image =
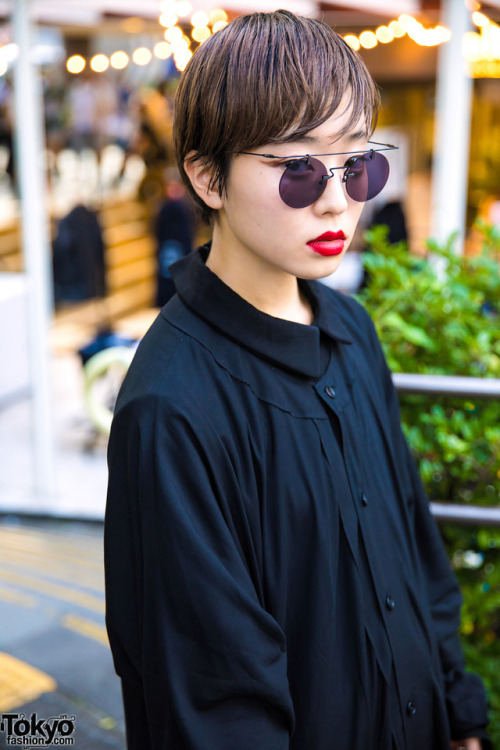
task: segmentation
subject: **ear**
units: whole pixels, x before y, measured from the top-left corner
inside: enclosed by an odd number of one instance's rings
[[[202,164],[196,157],[196,152],[192,151],[188,153],[184,162],[184,169],[195,191],[208,207],[214,210],[220,210],[223,206],[223,202],[217,190],[210,186],[212,175],[211,170]]]

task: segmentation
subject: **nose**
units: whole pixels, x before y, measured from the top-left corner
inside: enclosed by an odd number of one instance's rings
[[[323,180],[326,181],[326,188],[314,205],[320,213],[342,214],[348,207],[348,200],[344,184],[342,180],[343,171],[339,170],[329,170],[329,174],[324,175]]]

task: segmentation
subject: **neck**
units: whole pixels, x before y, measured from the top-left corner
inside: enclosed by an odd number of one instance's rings
[[[274,317],[307,325],[312,324],[313,314],[309,303],[301,291],[296,277],[277,268],[264,259],[240,247],[236,250],[225,245],[215,225],[211,249],[206,263],[207,267],[235,292],[258,310]]]

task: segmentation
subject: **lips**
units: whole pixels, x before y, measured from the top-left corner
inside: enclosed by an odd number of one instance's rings
[[[306,243],[315,252],[324,256],[340,255],[343,251],[346,237],[343,231],[341,230],[335,232],[329,231]]]
[[[336,240],[345,240],[345,236],[344,231],[340,230],[335,232],[328,231],[316,238],[306,244],[321,242],[328,242]]]

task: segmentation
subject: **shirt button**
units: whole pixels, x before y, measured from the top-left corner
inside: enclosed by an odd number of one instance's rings
[[[413,701],[409,701],[406,708],[408,716],[414,716],[416,713],[416,707],[414,702]]]
[[[361,502],[363,506],[367,506],[368,504],[368,500],[365,494],[366,493],[362,493],[361,498]]]
[[[386,606],[389,611],[392,611],[395,607],[395,602],[393,598],[391,596],[387,595],[386,598]]]
[[[335,390],[333,386],[328,385],[328,386],[325,387],[325,392],[329,398],[330,398],[334,399],[336,395]]]

